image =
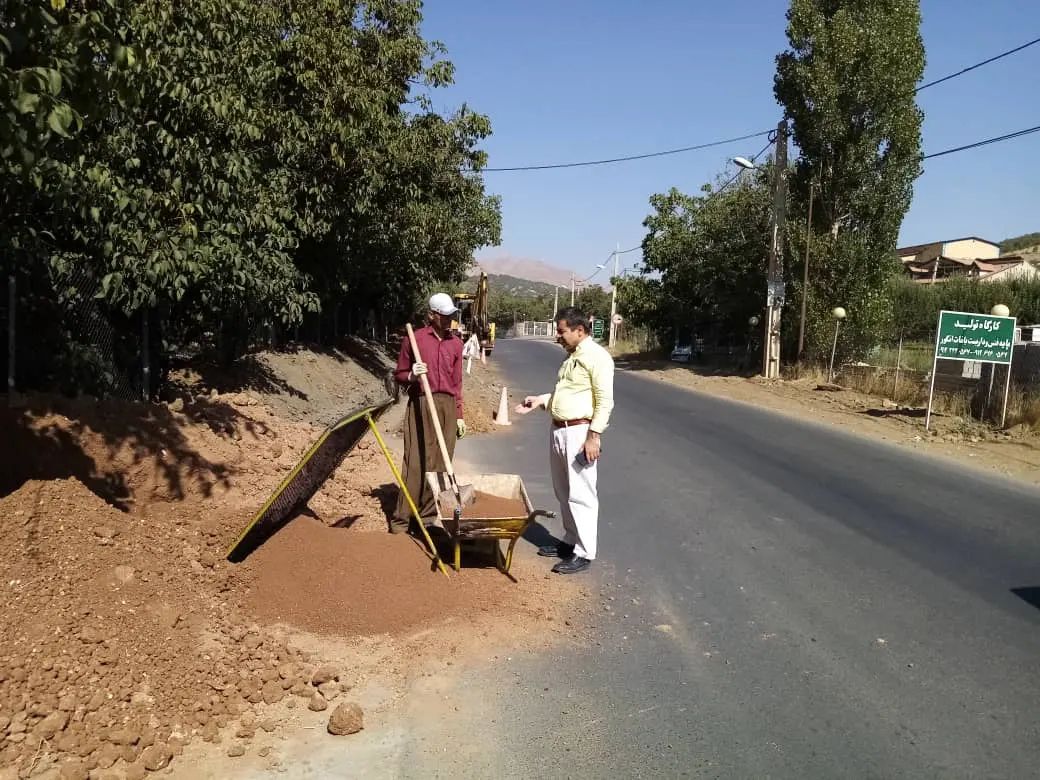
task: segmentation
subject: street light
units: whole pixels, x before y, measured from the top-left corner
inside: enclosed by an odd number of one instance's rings
[[[832,315],[835,319],[835,333],[832,348],[832,352],[830,362],[828,382],[833,382],[834,372],[834,364],[836,348],[841,321],[846,317],[846,310],[842,307],[837,307],[832,310]]]
[[[757,166],[752,162],[746,158],[738,156],[738,157],[731,158],[734,163],[740,167],[746,170],[754,170]]]

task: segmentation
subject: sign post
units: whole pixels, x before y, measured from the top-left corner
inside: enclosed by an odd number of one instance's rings
[[[938,359],[981,362],[1009,366],[1000,426],[1004,425],[1010,382],[1010,371],[1015,337],[1016,319],[1011,317],[949,311],[940,311],[926,419],[926,430],[929,430]]]

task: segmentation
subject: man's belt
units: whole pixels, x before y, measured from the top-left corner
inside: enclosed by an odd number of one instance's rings
[[[591,419],[587,418],[583,418],[571,420],[560,420],[553,418],[553,426],[557,428],[568,427],[587,424],[591,424]]]

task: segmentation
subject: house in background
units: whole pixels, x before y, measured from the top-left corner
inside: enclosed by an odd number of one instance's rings
[[[971,278],[981,281],[1001,281],[1024,277],[1034,277],[1040,273],[1032,258],[1015,255],[1001,256],[999,244],[972,236],[957,239],[905,247],[897,250],[905,272],[913,281],[926,284],[940,282],[953,277]]]

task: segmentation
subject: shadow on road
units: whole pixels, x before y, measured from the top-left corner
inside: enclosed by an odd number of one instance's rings
[[[536,547],[540,547],[555,544],[561,541],[554,536],[540,521],[534,521],[528,527],[524,533],[522,538]]]
[[[1011,592],[1035,608],[1040,609],[1040,586],[1035,586],[1031,587],[1012,588]]]
[[[675,362],[660,356],[646,355],[619,355],[615,360],[615,366],[620,369],[637,372],[657,372],[678,369],[685,369],[698,376],[713,377],[737,377],[748,378],[756,375],[759,370],[758,357],[739,358],[734,355],[732,359],[710,359],[688,363]]]

